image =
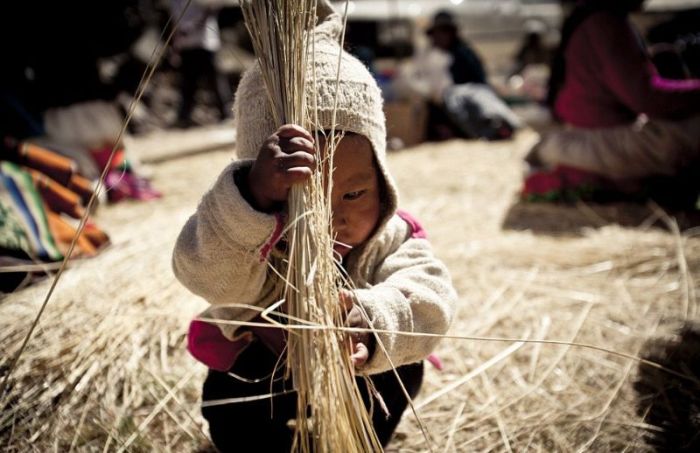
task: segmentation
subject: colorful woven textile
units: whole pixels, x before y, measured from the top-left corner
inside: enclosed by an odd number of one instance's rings
[[[11,206],[18,218],[22,219],[27,235],[31,240],[33,255],[39,258],[53,261],[62,259],[63,256],[57,247],[50,230],[43,201],[34,184],[30,175],[15,164],[10,162],[0,162],[0,175],[2,175],[3,190],[10,195],[5,198],[12,201]]]
[[[26,230],[23,220],[15,211],[13,206],[14,204],[9,192],[5,187],[4,176],[0,175],[0,248],[13,252],[22,251],[20,252],[31,253],[34,249]]]

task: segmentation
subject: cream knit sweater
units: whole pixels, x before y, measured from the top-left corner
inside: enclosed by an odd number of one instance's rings
[[[251,164],[250,160],[235,161],[224,170],[211,190],[205,194],[193,216],[187,221],[177,241],[173,256],[173,268],[176,276],[186,287],[213,305],[200,316],[204,318],[251,321],[259,312],[239,306],[248,305],[265,308],[279,299],[279,278],[268,266],[270,246],[279,239],[281,217],[254,210],[242,196],[234,180],[234,173]],[[390,357],[377,345],[374,354],[360,371],[364,374],[380,373],[392,367],[423,360],[436,346],[439,339],[401,335],[397,332],[419,332],[442,334],[449,328],[456,296],[447,269],[434,255],[428,240],[417,236],[409,223],[392,212],[390,219],[363,247],[353,250],[347,257],[346,269],[356,288],[356,299],[366,311],[374,328],[393,332],[377,335]],[[231,341],[237,339],[237,327],[230,325],[218,324],[222,332]]]
[[[334,126],[338,130],[360,134],[370,140],[376,160],[376,167],[384,184],[384,210],[376,232],[363,245],[351,251],[346,258],[346,270],[355,287],[356,299],[366,311],[374,328],[381,330],[443,334],[448,329],[456,296],[445,266],[434,257],[429,243],[412,229],[408,223],[395,214],[398,203],[398,194],[393,180],[386,167],[385,124],[380,90],[371,74],[357,59],[341,49],[338,40],[343,25],[340,17],[325,0],[319,2],[319,23],[315,29],[314,56],[308,70],[308,79],[312,80],[307,97],[315,109],[313,129],[326,130]],[[234,109],[237,127],[237,154],[240,159],[226,168],[210,191],[205,194],[195,214],[188,220],[178,239],[173,257],[173,268],[178,279],[194,293],[203,297],[212,305],[202,316],[213,319],[250,321],[259,313],[240,305],[266,308],[281,298],[281,281],[267,264],[280,258],[270,253],[284,228],[281,215],[270,215],[255,211],[242,196],[234,180],[234,175],[251,165],[265,139],[276,129],[259,66],[255,64],[242,78],[237,90]],[[437,344],[437,339],[402,335],[395,333],[381,333],[377,338],[388,352],[388,358],[379,344],[361,371],[368,375],[425,358]],[[236,340],[245,333],[231,325],[217,324],[229,340]],[[341,73],[337,80],[339,54]]]

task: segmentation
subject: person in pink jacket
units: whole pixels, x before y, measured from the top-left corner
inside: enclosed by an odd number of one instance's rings
[[[672,80],[661,77],[652,63],[643,41],[629,20],[629,13],[639,8],[643,2],[639,0],[604,1],[600,0],[580,1],[564,24],[560,48],[552,66],[549,101],[555,117],[564,127],[544,136],[526,159],[538,169],[553,169],[564,177],[578,170],[578,176],[569,179],[580,181],[581,172],[590,174],[584,181],[605,181],[608,186],[623,190],[638,190],[649,180],[660,177],[685,177],[691,185],[684,188],[692,204],[697,198],[697,172],[700,155],[700,79]],[[526,181],[526,191],[534,188],[535,181]]]

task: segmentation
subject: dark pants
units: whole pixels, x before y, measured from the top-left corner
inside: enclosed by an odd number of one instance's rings
[[[451,120],[448,115],[445,106],[437,104],[433,102],[428,102],[427,105],[428,109],[427,114],[426,137],[428,141],[442,141],[455,138],[460,137],[460,133]]]
[[[183,121],[189,120],[195,104],[195,95],[200,81],[204,84],[204,88],[213,94],[215,105],[219,113],[220,119],[225,118],[228,114],[226,106],[230,98],[230,94],[225,77],[219,74],[216,68],[214,60],[215,53],[204,49],[186,49],[181,51],[181,63],[180,70],[182,78],[181,86],[182,102],[178,114],[178,120]]]
[[[296,418],[296,392],[283,395],[247,402],[204,407],[201,411],[209,424],[212,441],[221,452],[290,452],[294,431],[287,426],[288,420]],[[278,393],[292,388],[291,380],[284,381],[284,365],[267,347],[256,341],[243,351],[230,371],[248,381],[242,381],[226,373],[210,370],[203,387],[203,401]],[[379,406],[375,403],[372,418],[373,425],[380,441],[384,446],[388,443],[408,403],[392,371],[371,376],[374,385],[386,404],[390,414],[388,419]],[[418,393],[423,377],[423,362],[398,367],[397,372],[412,399]],[[366,406],[369,407],[369,397],[365,383],[358,377],[358,385]],[[279,367],[271,384],[270,375],[276,364]]]

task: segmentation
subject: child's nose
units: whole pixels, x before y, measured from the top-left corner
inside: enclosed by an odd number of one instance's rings
[[[346,218],[344,214],[341,210],[334,210],[332,218],[332,227],[335,233],[342,231],[346,228],[347,222]]]

